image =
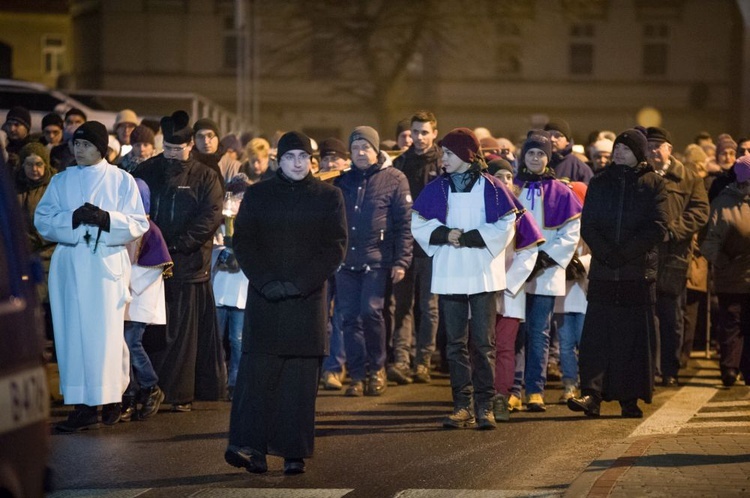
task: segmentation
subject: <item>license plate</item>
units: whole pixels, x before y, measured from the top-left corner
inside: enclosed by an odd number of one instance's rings
[[[14,430],[47,419],[49,411],[49,398],[45,368],[39,365],[39,367],[22,371],[18,373],[0,378],[0,434]]]

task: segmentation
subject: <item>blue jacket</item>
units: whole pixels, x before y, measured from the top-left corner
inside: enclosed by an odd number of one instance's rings
[[[553,170],[557,179],[564,180],[582,182],[588,185],[593,175],[593,170],[584,162],[579,159],[576,155],[572,153],[572,142],[563,151],[552,154],[549,165]]]
[[[410,230],[410,221],[412,201],[407,179],[403,173],[390,166],[390,160],[381,156],[378,163],[363,171],[355,167],[338,178],[334,184],[341,189],[345,202],[348,233],[348,243],[343,267],[355,271],[362,271],[371,268],[388,268],[399,266],[405,269],[409,267],[412,259],[413,239]]]

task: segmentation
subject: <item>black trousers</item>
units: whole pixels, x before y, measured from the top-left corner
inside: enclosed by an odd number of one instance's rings
[[[308,357],[282,356],[242,352],[232,405],[230,420],[229,445],[287,458],[307,458],[313,455],[315,426],[315,406],[320,368],[323,357]]]
[[[750,378],[750,333],[750,294],[718,293],[719,309],[719,320],[720,366],[722,373],[732,370],[741,372],[747,383]]]

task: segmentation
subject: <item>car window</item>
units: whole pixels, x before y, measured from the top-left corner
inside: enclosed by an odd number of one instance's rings
[[[18,91],[7,89],[0,89],[0,108],[5,109],[9,109],[15,106],[22,106],[31,111],[37,111],[50,112],[63,101],[49,94],[39,92],[23,91]]]

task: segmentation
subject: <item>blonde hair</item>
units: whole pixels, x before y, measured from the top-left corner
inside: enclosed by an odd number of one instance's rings
[[[262,138],[254,138],[247,144],[245,149],[245,153],[248,158],[252,157],[265,158],[269,157],[270,153],[270,145],[268,141]]]

